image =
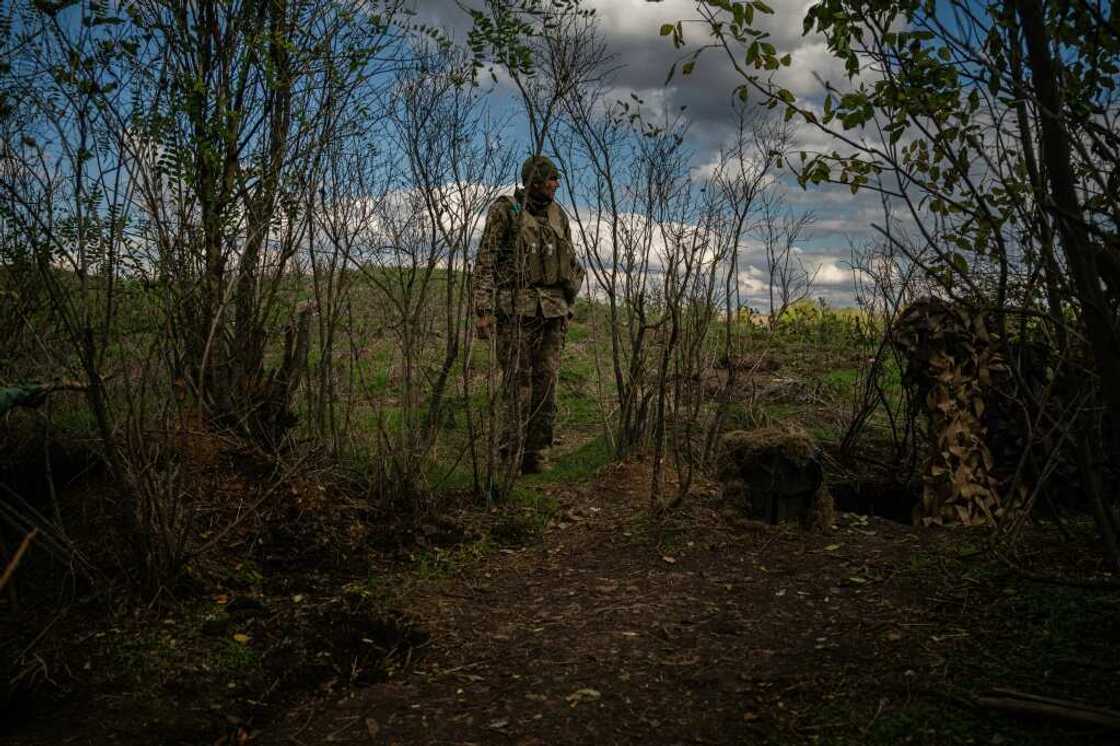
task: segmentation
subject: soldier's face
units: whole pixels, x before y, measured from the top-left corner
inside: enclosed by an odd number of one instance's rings
[[[553,174],[543,181],[534,182],[534,191],[541,196],[546,196],[549,200],[553,200],[560,183],[558,175]]]

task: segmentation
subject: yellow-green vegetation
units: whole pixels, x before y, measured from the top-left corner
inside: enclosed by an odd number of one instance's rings
[[[693,375],[703,382],[700,427],[722,406],[724,429],[798,428],[824,443],[837,441],[847,428],[846,415],[855,409],[863,392],[880,331],[861,310],[833,308],[823,303],[803,302],[790,308],[773,330],[743,317],[730,324],[717,315],[709,323]],[[427,331],[412,341],[417,345],[409,374],[399,329],[390,322],[394,307],[358,275],[353,277],[361,322],[347,325],[347,344],[337,344],[332,361],[337,395],[336,416],[346,422],[344,443],[352,462],[382,458],[384,449],[405,446],[395,439],[418,436],[432,402],[432,387],[443,364],[448,334],[462,334],[462,330],[446,330],[441,288],[430,289],[423,316]],[[606,306],[583,299],[568,330],[557,387],[557,434],[562,442],[552,451],[550,473],[521,480],[518,490],[585,479],[611,458],[620,403],[615,388],[609,320]],[[460,491],[474,487],[476,470],[485,468],[490,417],[501,414],[501,376],[488,341],[462,338],[440,395],[442,412],[430,450],[423,455],[421,473],[426,490]],[[649,335],[643,371],[645,396],[657,385],[656,368],[664,336]],[[899,373],[891,361],[883,360],[879,380],[889,397],[898,397]],[[308,437],[314,438],[314,399],[299,397],[297,412]],[[673,357],[666,384],[670,397],[696,389],[676,385],[683,360]],[[736,384],[721,405],[715,399],[729,365],[737,365]],[[320,375],[315,357],[308,373],[309,390]],[[877,411],[871,418],[871,429],[886,421]],[[392,285],[402,278],[377,275],[377,280]],[[728,333],[733,357],[727,359]],[[685,405],[670,398],[670,408]]]

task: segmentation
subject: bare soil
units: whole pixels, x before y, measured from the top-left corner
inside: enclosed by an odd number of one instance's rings
[[[1118,702],[1117,598],[1025,583],[974,550],[969,532],[923,533],[896,523],[845,513],[835,531],[825,535],[747,522],[713,499],[698,498],[660,524],[649,519],[644,465],[609,466],[594,484],[559,495],[563,510],[538,545],[502,551],[444,583],[413,595],[403,609],[432,635],[408,669],[369,687],[303,701],[257,737],[265,743],[503,743],[526,744],[657,743],[1012,743],[1107,742],[1108,734],[1053,724],[1020,722],[976,708],[971,695],[993,686],[1009,687],[1106,705]],[[1056,594],[1063,598],[1061,611],[1041,603]]]
[[[476,507],[420,532],[412,549],[353,554],[310,550],[310,535],[271,536],[244,578],[191,600],[117,617],[114,625],[82,632],[80,609],[59,622],[71,644],[43,663],[64,694],[38,702],[0,729],[2,743],[303,744],[921,743],[926,744],[1114,743],[1117,734],[1053,719],[1027,720],[985,710],[974,697],[996,686],[1114,709],[1120,702],[1120,593],[1063,582],[1042,582],[1026,573],[1098,582],[1104,575],[1090,546],[1076,554],[1041,528],[1026,544],[1032,552],[1003,560],[985,548],[986,534],[972,530],[921,530],[878,518],[842,512],[833,531],[822,534],[749,522],[703,487],[677,510],[656,520],[648,509],[649,466],[632,463],[607,466],[585,485],[536,484],[553,509],[511,505],[481,511]],[[284,525],[309,526],[305,513]]]

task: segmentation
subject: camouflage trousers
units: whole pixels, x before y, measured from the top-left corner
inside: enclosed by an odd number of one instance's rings
[[[555,393],[562,347],[568,320],[563,317],[523,316],[513,315],[500,317],[497,327],[497,354],[502,370],[502,382],[505,405],[505,421],[499,445],[502,452],[508,454],[538,454],[552,444],[556,410]]]

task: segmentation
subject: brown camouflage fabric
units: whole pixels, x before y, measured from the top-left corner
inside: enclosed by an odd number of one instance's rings
[[[535,457],[552,444],[556,408],[555,391],[564,336],[585,273],[576,258],[567,215],[554,202],[535,210],[524,209],[525,200],[519,195],[497,199],[488,214],[473,274],[473,303],[478,316],[495,315],[497,356],[503,371],[506,422],[500,441],[500,451],[510,458],[522,453],[527,457]]]
[[[494,313],[552,318],[569,316],[583,279],[584,271],[577,261],[567,216],[557,203],[550,204],[541,216],[533,215],[514,198],[502,197],[495,201],[488,213],[473,274],[473,302],[478,315]]]
[[[498,358],[503,370],[503,390],[505,394],[506,416],[504,431],[499,444],[502,452],[510,456],[522,452],[527,455],[536,455],[552,445],[556,412],[555,391],[567,321],[566,317],[546,317],[538,315],[506,318],[505,323],[499,323],[496,342]]]

